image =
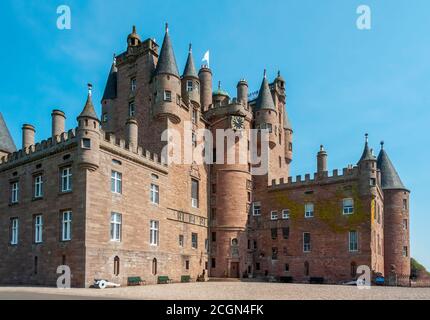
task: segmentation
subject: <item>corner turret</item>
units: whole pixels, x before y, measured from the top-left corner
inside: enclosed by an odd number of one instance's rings
[[[7,155],[16,151],[16,147],[14,142],[8,129],[1,113],[0,111],[0,157],[6,156]]]

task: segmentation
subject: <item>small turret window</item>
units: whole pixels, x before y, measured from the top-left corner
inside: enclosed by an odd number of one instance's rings
[[[164,93],[164,101],[168,101],[171,102],[172,100],[172,96],[170,95],[172,95],[171,91],[167,90],[165,90]]]
[[[131,92],[134,92],[136,89],[136,85],[137,81],[136,83],[136,78],[132,78],[130,82],[130,88]]]
[[[408,208],[408,203],[407,199],[403,199],[403,207],[402,205],[403,209],[403,210],[407,210]]]
[[[193,81],[191,80],[187,80],[186,85],[186,91],[188,92],[192,92],[193,90]]]
[[[91,149],[91,140],[92,139],[84,138],[82,140],[82,148],[87,149]]]
[[[129,102],[129,117],[134,117],[135,115],[135,105],[134,101],[130,101],[132,102]]]

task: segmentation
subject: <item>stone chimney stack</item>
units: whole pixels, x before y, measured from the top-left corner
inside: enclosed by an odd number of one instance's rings
[[[247,108],[248,100],[248,85],[246,80],[242,79],[238,82],[237,87],[237,97],[238,101],[242,103],[245,108]]]
[[[53,110],[51,114],[52,120],[52,137],[55,141],[55,137],[62,134],[65,130],[65,120],[66,118],[64,112],[60,110]]]
[[[317,155],[317,173],[320,174],[327,171],[327,153],[324,149],[324,147],[322,144],[320,147],[320,150]]]
[[[200,70],[198,74],[200,82],[200,91],[201,107],[203,111],[204,112],[210,109],[212,105],[212,73],[208,66],[207,65],[203,65]]]
[[[129,118],[126,123],[126,134],[127,142],[132,150],[133,152],[137,152],[138,144],[138,125],[137,121],[133,118]]]
[[[28,124],[24,124],[22,128],[22,148],[24,149],[31,146],[35,144],[35,129],[33,125]]]

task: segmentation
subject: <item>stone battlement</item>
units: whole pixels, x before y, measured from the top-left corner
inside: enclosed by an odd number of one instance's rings
[[[23,163],[28,161],[32,161],[38,158],[43,158],[48,154],[58,152],[59,149],[65,149],[69,147],[76,142],[76,129],[71,129],[59,135],[54,140],[52,137],[25,148],[12,153],[6,156],[0,158],[0,170],[8,168],[15,165],[19,165]]]
[[[273,179],[272,184],[268,186],[269,190],[273,190],[287,188],[294,188],[304,186],[309,186],[313,184],[326,184],[340,182],[346,180],[356,179],[358,176],[358,166],[343,168],[341,172],[337,169],[333,170],[330,176],[328,171],[320,173],[314,173],[311,178],[311,174],[305,174],[304,177],[302,175],[298,175],[294,178],[289,176],[286,182],[284,178],[280,178],[278,182],[277,179]]]

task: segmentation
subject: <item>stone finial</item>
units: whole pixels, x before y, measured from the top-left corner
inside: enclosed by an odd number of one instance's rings
[[[381,141],[380,144],[381,146],[381,150],[384,149],[384,141]]]
[[[168,33],[169,29],[167,21],[165,24],[165,32]]]

